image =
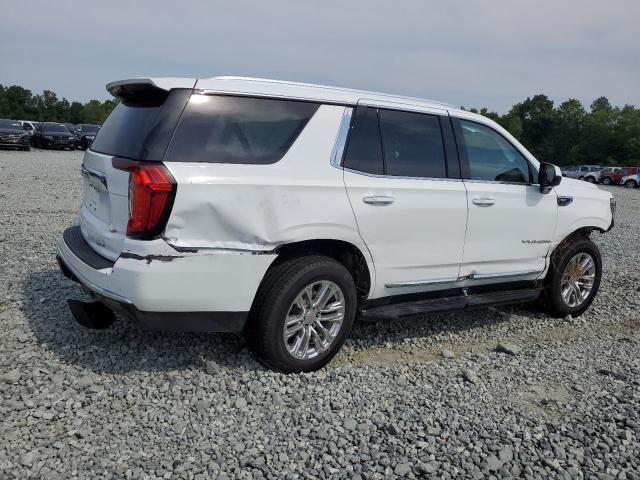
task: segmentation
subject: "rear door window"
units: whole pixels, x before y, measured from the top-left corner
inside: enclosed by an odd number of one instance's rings
[[[232,96],[195,94],[191,96],[180,121],[165,157],[166,161],[248,164],[273,164],[283,157],[319,107],[318,103],[273,99]]]
[[[386,175],[395,176],[433,178],[447,178],[445,153],[439,119],[434,115],[401,111],[380,109],[379,114],[383,145],[385,170]]]

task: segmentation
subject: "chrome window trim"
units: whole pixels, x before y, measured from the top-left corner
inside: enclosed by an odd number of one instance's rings
[[[397,176],[377,174],[368,173],[355,170],[344,167],[340,167],[345,171],[356,174],[370,177],[387,179],[410,180],[420,180],[443,181],[449,181],[462,182],[462,178],[436,177],[421,177],[401,176]]]
[[[497,181],[474,179],[461,179],[465,182],[472,183],[479,183],[496,184],[511,185],[524,186],[528,186],[539,187],[539,184],[535,183],[508,182],[501,181]]]
[[[342,160],[346,146],[346,142],[351,124],[351,121],[353,113],[353,107],[345,107],[331,156],[331,160],[330,162],[334,167],[341,168]]]

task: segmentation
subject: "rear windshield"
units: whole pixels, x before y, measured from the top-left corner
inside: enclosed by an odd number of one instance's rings
[[[170,161],[248,164],[269,164],[277,162],[283,157],[319,107],[317,103],[272,99],[231,96],[193,94],[190,99],[181,118],[164,160]]]
[[[141,160],[161,161],[163,157],[169,140],[190,93],[191,89],[176,89],[168,93],[160,94],[156,91],[152,91],[147,94],[143,91],[117,105],[99,130],[92,144],[91,149],[97,152],[119,157]]]

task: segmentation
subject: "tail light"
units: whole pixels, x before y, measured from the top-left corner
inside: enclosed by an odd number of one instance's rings
[[[129,171],[129,218],[126,233],[128,237],[145,240],[157,237],[161,234],[165,227],[172,208],[177,187],[175,180],[169,171],[162,163],[152,162],[140,162],[126,159],[114,158],[111,163],[115,169]]]

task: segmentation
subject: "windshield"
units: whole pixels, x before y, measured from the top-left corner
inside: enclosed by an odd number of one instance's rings
[[[99,129],[99,126],[93,125],[84,125],[81,127],[81,131],[87,133],[97,133]]]
[[[61,124],[52,124],[50,125],[44,125],[43,130],[43,131],[48,132],[71,133],[70,132],[66,126]]]
[[[11,129],[23,130],[22,126],[19,122],[11,120],[0,119],[0,128]]]

